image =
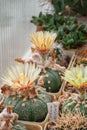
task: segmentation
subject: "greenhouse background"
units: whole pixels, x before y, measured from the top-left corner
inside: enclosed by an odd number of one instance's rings
[[[29,34],[34,31],[35,31],[35,26],[30,23],[30,18],[31,20],[32,15],[38,15],[41,9],[39,5],[39,1],[37,0],[0,0],[0,75],[4,70],[5,69],[10,65],[12,65],[14,62],[14,58],[19,57],[20,57],[24,56],[27,51],[28,50],[29,50],[30,43],[29,38]]]

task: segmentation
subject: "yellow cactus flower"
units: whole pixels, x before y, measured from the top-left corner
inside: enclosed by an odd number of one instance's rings
[[[44,32],[40,31],[41,32],[36,32],[30,35],[30,39],[33,44],[35,45],[37,50],[43,53],[44,53],[48,52],[53,44],[56,37],[57,36],[56,33],[48,32],[49,31]]]
[[[85,89],[87,86],[87,66],[83,67],[79,66],[77,66],[70,69],[71,70],[66,70],[64,74],[63,79],[70,83],[72,85],[76,88],[80,90],[83,89]]]
[[[26,63],[24,64],[17,64],[16,66],[12,66],[6,70],[8,71],[0,78],[3,80],[4,84],[6,84],[10,86],[19,90],[21,90],[25,89],[30,88],[33,82],[37,79],[39,74],[41,71],[41,69],[37,67],[36,66],[34,63],[29,63],[31,64]]]

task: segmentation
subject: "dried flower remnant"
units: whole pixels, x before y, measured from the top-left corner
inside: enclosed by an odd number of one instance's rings
[[[12,111],[14,107],[12,106],[7,106],[0,114],[0,130],[12,130],[13,126],[13,122],[16,120],[18,120],[18,115],[16,113],[12,113]]]

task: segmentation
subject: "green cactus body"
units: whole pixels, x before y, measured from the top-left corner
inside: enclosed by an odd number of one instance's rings
[[[61,86],[61,78],[58,71],[50,69],[51,68],[47,68],[45,69],[46,71],[45,72],[41,72],[41,74],[39,75],[45,76],[44,81],[44,87],[45,87],[47,92],[52,92],[53,93],[58,92]]]
[[[66,112],[65,113],[69,111],[73,112],[74,114],[76,111],[80,111],[82,114],[83,115],[86,117],[87,117],[87,99],[86,99],[83,101],[80,100],[79,95],[78,97],[75,95],[73,95],[73,96],[66,100],[63,105],[62,108],[62,112]]]
[[[30,121],[35,121],[37,122],[42,121],[44,120],[46,116],[48,111],[47,107],[47,103],[50,102],[51,102],[51,96],[40,87],[37,86],[36,89],[38,91],[38,95],[35,97],[31,99],[24,100],[24,98],[19,96],[20,95],[10,96],[9,97],[5,99],[4,106],[6,106],[13,105],[14,107],[14,112],[18,114],[19,115],[19,119],[21,120]]]
[[[23,123],[19,122],[14,122],[13,125],[13,130],[27,130],[25,125]]]

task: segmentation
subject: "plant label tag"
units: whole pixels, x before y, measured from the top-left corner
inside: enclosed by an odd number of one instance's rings
[[[47,103],[48,109],[48,113],[50,121],[56,121],[58,119],[59,111],[59,102],[53,102],[51,103]]]

